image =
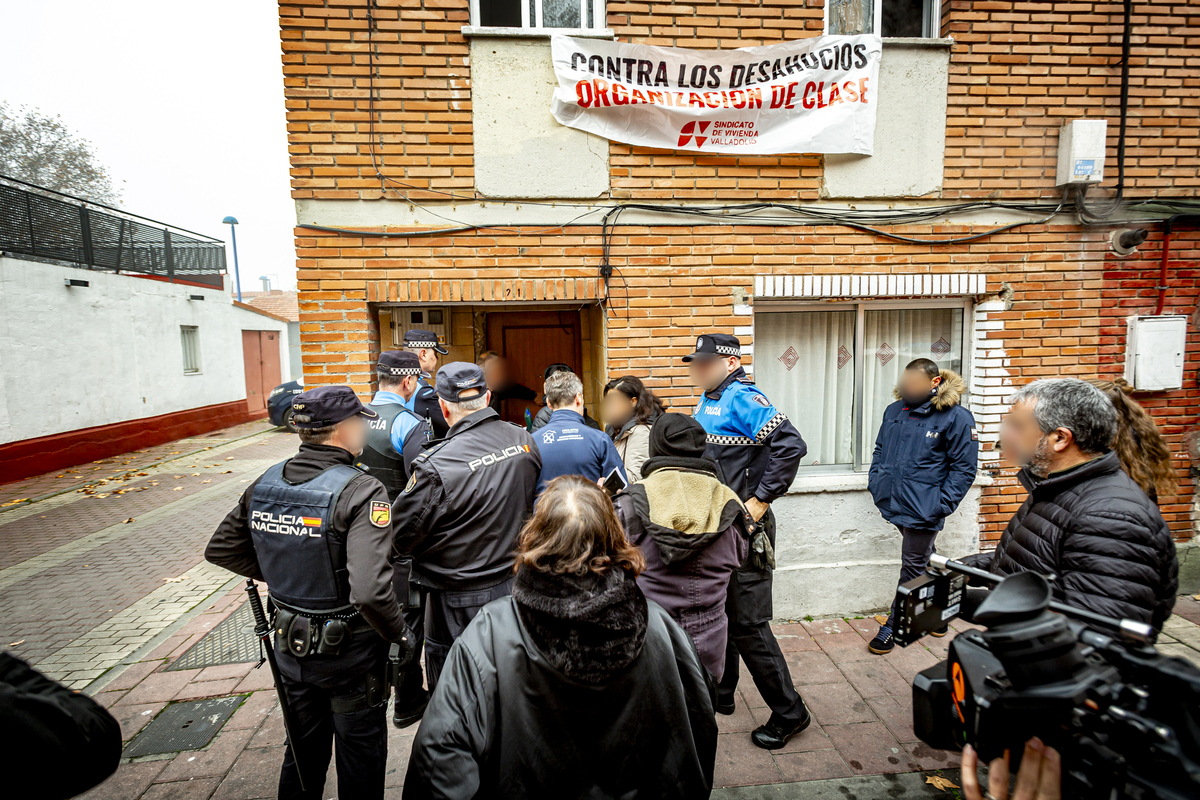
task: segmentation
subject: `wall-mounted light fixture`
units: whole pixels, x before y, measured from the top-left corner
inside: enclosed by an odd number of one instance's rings
[[[188,301],[204,301],[206,296],[198,294],[193,294],[188,297]]]
[[[89,281],[80,279],[64,279],[64,285],[68,287],[89,287]]]

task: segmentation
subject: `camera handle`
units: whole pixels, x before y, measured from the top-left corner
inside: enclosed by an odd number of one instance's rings
[[[1141,644],[1151,643],[1155,637],[1155,631],[1150,625],[1132,620],[1115,618],[1051,600],[1048,606],[1051,610],[1081,621],[1117,630],[1123,639]],[[929,560],[930,569],[956,572],[997,585],[1004,577],[953,560],[938,554],[932,554]]]

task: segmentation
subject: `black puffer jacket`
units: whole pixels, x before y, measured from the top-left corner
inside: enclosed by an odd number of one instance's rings
[[[1122,469],[1115,452],[1042,480],[1023,470],[1017,476],[1030,493],[1027,499],[1009,523],[989,563],[979,558],[975,563],[1003,575],[1026,571],[1056,574],[1055,591],[1057,599],[1102,614],[1145,622],[1160,630],[1173,609],[1178,583],[1178,562],[1171,534],[1157,507]]]
[[[523,567],[514,583],[512,597],[495,600],[484,607],[452,647],[414,741],[404,786],[404,798],[708,798],[713,777],[717,731],[709,683],[689,637],[658,604],[647,602],[632,577],[617,569],[604,576],[549,576]]]

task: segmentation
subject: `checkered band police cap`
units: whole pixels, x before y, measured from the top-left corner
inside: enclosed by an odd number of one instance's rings
[[[399,350],[385,351],[380,355],[377,365],[377,372],[397,377],[414,376],[421,374],[420,364],[417,356],[414,352]]]
[[[740,342],[735,336],[721,333],[702,334],[697,338],[695,351],[683,357],[685,363],[697,359],[702,359],[712,357],[741,356]]]
[[[292,407],[293,411],[291,419],[295,427],[309,429],[329,427],[357,414],[373,420],[379,416],[375,411],[362,404],[350,386],[334,385],[313,388],[294,397]]]

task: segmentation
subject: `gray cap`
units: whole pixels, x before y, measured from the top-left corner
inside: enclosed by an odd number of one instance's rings
[[[453,362],[443,366],[437,373],[435,391],[440,398],[448,402],[458,402],[480,396],[487,390],[482,369],[478,365],[467,362]]]

